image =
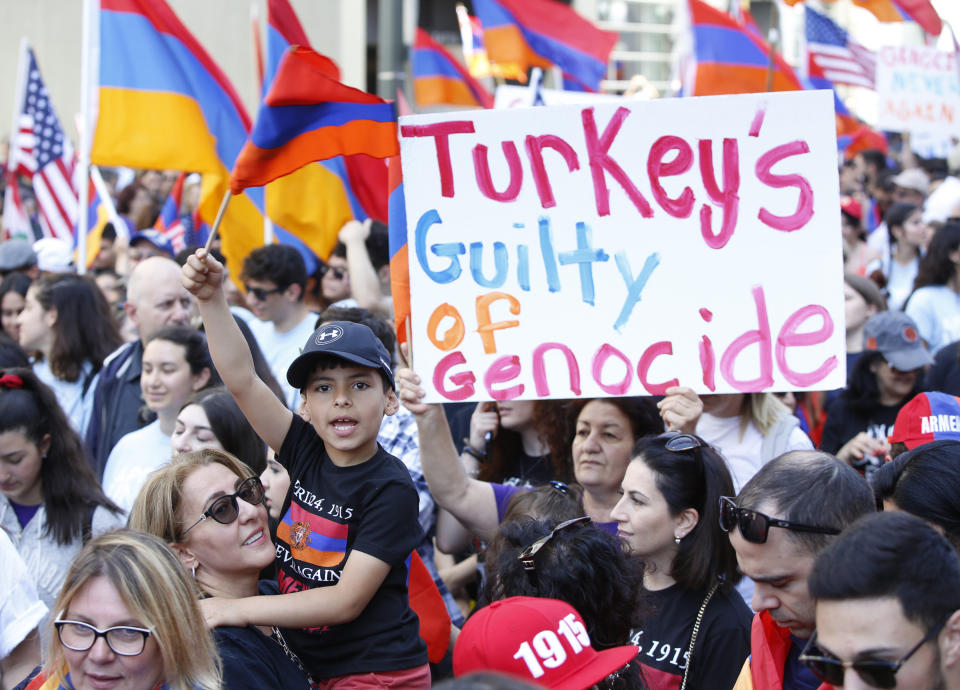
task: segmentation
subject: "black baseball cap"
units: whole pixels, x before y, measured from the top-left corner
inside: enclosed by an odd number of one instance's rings
[[[286,376],[290,385],[298,389],[303,389],[317,359],[326,356],[338,358],[383,372],[390,384],[391,388],[395,388],[394,378],[390,363],[391,358],[386,349],[370,328],[365,325],[353,322],[334,321],[325,323],[315,330],[306,343],[301,353],[289,366]]]

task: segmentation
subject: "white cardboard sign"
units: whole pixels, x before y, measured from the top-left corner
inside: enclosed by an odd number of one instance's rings
[[[678,383],[705,393],[838,388],[845,380],[842,262],[833,96],[825,90],[410,116],[399,119],[407,220],[414,365],[428,390],[428,401],[594,397],[658,394]]]
[[[960,76],[955,55],[925,46],[885,46],[879,50],[877,63],[878,129],[892,131],[926,133],[942,137],[960,134]]]

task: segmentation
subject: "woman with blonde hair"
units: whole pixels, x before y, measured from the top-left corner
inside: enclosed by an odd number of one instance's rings
[[[219,690],[221,686],[219,659],[210,633],[206,630],[193,588],[176,556],[155,536],[121,528],[90,541],[75,558],[56,603],[53,625],[56,632],[47,651],[43,674],[28,685],[28,690],[84,690],[107,687],[129,690],[152,690],[158,687],[171,690]]]
[[[260,571],[274,561],[275,549],[270,537],[262,483],[252,469],[230,454],[216,448],[205,448],[177,456],[150,475],[133,505],[129,520],[130,527],[152,534],[171,546],[204,595],[225,598],[240,598],[277,592],[266,587],[261,591],[258,582]],[[289,650],[279,628],[250,626],[244,627],[220,626],[212,631],[224,666],[224,686],[227,690],[266,688],[308,688],[308,681],[296,656]]]

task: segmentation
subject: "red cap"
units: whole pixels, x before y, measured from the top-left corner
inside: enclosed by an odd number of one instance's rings
[[[960,398],[942,392],[930,392],[919,394],[901,408],[896,418],[893,432],[887,440],[891,443],[903,442],[909,450],[936,440],[960,441]]]
[[[845,196],[841,198],[841,210],[858,220],[862,220],[862,206],[860,202],[851,196]]]
[[[597,652],[592,648],[584,622],[574,608],[565,602],[553,599],[517,596],[497,601],[478,611],[466,622],[457,641],[453,656],[454,676],[459,676],[478,671],[494,671],[504,673],[555,690],[585,690],[623,667],[639,653],[635,645],[622,646]]]

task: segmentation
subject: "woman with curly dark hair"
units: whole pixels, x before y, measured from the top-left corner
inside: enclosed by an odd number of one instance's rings
[[[916,323],[920,334],[933,354],[950,343],[960,339],[960,221],[950,221],[939,228],[934,235],[928,252],[921,261],[912,294],[906,304],[906,312]]]
[[[118,508],[103,494],[87,459],[83,441],[71,427],[52,390],[28,368],[14,368],[0,371],[0,527],[9,533],[32,576],[41,598],[48,607],[53,605],[72,559],[89,537],[122,524]]]
[[[27,291],[24,308],[18,317],[19,343],[25,350],[39,352],[33,367],[38,377],[55,391],[57,398],[73,426],[81,435],[85,434],[89,423],[99,371],[105,358],[122,343],[108,304],[93,280],[89,277],[70,274],[48,276],[35,281]]]

